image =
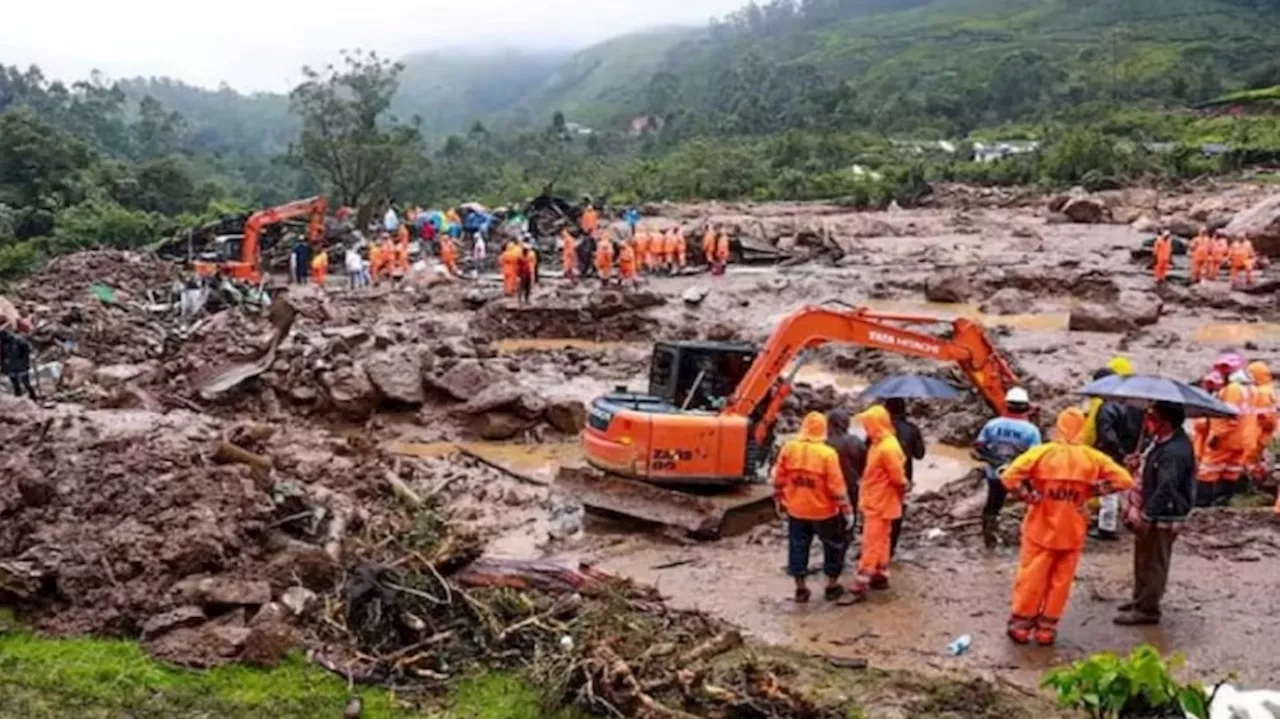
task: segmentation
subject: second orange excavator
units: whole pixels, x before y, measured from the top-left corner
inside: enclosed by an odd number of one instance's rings
[[[268,226],[296,218],[308,217],[307,238],[313,244],[321,240],[327,208],[327,199],[321,195],[254,212],[246,221],[242,238],[234,236],[224,238],[216,249],[217,260],[198,260],[194,262],[194,271],[201,276],[212,276],[220,270],[231,278],[256,284],[263,278],[260,264],[262,231]]]
[[[886,313],[831,304],[801,307],[782,321],[762,348],[744,344],[693,342],[656,344],[652,358],[648,394],[617,391],[595,399],[589,408],[581,442],[588,467],[563,469],[557,480],[589,507],[678,527],[699,535],[718,535],[726,513],[769,499],[771,491],[766,482],[774,452],[775,422],[786,398],[791,394],[793,378],[809,352],[827,343],[843,343],[956,364],[996,413],[1003,413],[1006,391],[1018,383],[1013,370],[974,320]],[[912,328],[948,324],[951,336],[943,338]]]

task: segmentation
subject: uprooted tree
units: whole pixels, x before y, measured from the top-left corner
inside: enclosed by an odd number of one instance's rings
[[[366,218],[366,204],[387,195],[393,179],[419,155],[421,137],[417,123],[406,124],[387,113],[398,86],[402,65],[380,57],[375,52],[343,51],[341,66],[328,65],[322,72],[304,66],[305,81],[290,93],[291,109],[301,117],[302,125],[298,140],[290,147],[290,156],[300,167],[320,174],[328,180],[341,204],[362,208],[362,223]]]

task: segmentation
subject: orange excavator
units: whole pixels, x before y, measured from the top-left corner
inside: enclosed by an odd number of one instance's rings
[[[324,221],[327,210],[327,199],[321,195],[254,212],[245,222],[243,237],[225,237],[216,250],[217,259],[194,261],[194,271],[201,276],[213,276],[220,270],[231,278],[256,284],[263,279],[260,264],[261,247],[260,243],[262,231],[270,225],[301,217],[309,217],[307,233],[308,240],[313,244],[320,241],[324,228]]]
[[[784,319],[761,349],[748,344],[698,342],[658,343],[653,351],[648,394],[631,393],[622,388],[592,401],[581,437],[587,466],[562,469],[557,481],[590,508],[682,528],[696,535],[719,535],[727,514],[769,500],[772,492],[767,482],[774,451],[774,422],[791,391],[793,378],[811,350],[829,343],[849,344],[907,355],[956,363],[996,413],[1004,412],[1006,391],[1017,384],[1016,375],[976,322],[963,318],[945,320],[934,317],[874,312],[870,309],[828,305],[802,307]],[[950,337],[943,338],[911,328],[942,324],[950,325]]]

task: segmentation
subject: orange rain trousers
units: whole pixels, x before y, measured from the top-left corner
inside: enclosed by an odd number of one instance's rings
[[[1239,280],[1242,276],[1246,285],[1253,285],[1254,251],[1251,243],[1244,241],[1240,241],[1230,246],[1229,253],[1230,274],[1228,278],[1232,287],[1238,286]]]
[[[601,240],[595,256],[595,262],[598,273],[602,282],[606,282],[611,278],[614,261],[611,241],[607,240]]]
[[[1055,550],[1046,548],[1024,537],[1021,543],[1020,560],[1013,589],[1010,629],[1019,626],[1028,630],[1038,623],[1041,627],[1054,628],[1064,613],[1076,573],[1082,550]]]
[[[860,588],[864,587],[877,578],[888,579],[891,548],[891,540],[893,520],[867,515],[863,518],[863,528],[861,538],[861,547],[856,580]]]
[[[1205,278],[1211,280],[1216,281],[1222,271],[1222,267],[1227,258],[1229,251],[1229,243],[1224,239],[1220,238],[1211,242],[1209,246],[1209,251],[1208,266],[1205,273]]]
[[[501,254],[500,263],[503,280],[504,292],[507,296],[515,296],[519,285],[518,268],[519,260],[522,254],[518,246],[513,243]]]
[[[1153,270],[1154,278],[1157,283],[1163,283],[1167,277],[1172,265],[1172,240],[1166,236],[1162,236],[1155,241],[1154,250],[1155,261]]]

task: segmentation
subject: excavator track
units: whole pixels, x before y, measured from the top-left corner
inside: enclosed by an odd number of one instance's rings
[[[704,488],[689,491],[660,487],[647,482],[629,479],[587,466],[569,466],[560,468],[556,478],[556,485],[576,498],[590,511],[639,519],[651,523],[680,529],[697,539],[712,539],[744,532],[772,516],[772,487],[764,484],[743,484],[713,492]]]

